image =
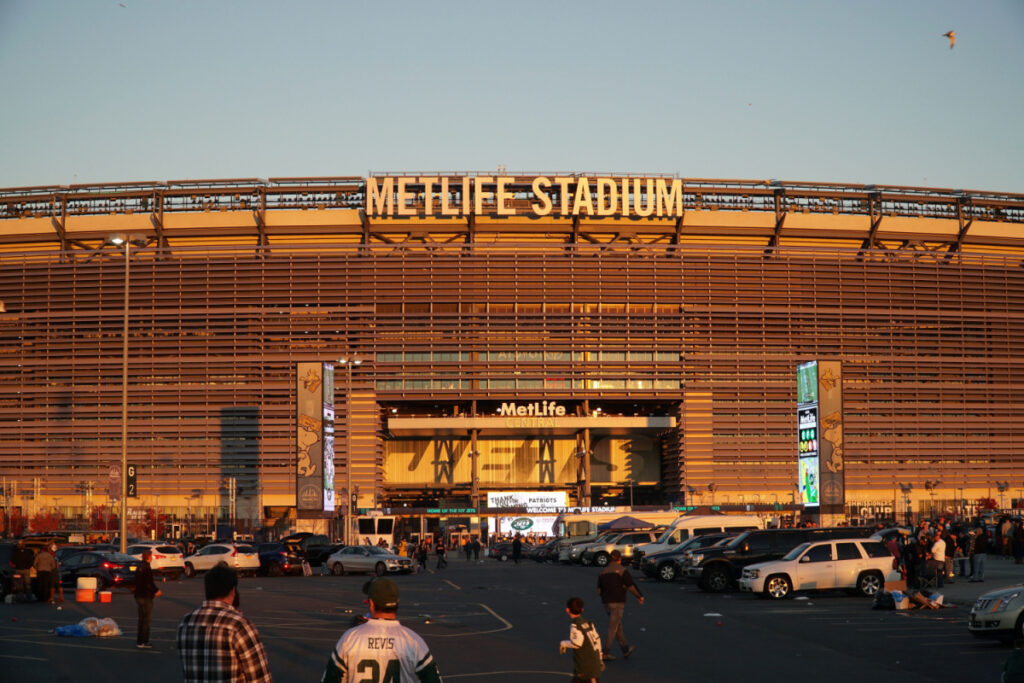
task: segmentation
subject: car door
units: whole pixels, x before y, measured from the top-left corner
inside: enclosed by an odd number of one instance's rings
[[[75,586],[76,585],[83,558],[87,553],[79,552],[68,557],[61,567],[61,584]]]
[[[833,555],[833,544],[829,542],[822,542],[808,548],[800,558],[797,564],[796,579],[794,583],[794,590],[817,590],[832,587],[835,582],[835,563]]]
[[[836,555],[836,566],[834,587],[843,588],[852,588],[856,587],[857,578],[867,565],[866,560],[863,555],[860,545],[851,541],[839,541],[835,543]]]

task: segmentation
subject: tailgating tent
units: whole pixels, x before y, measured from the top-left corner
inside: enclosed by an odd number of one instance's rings
[[[631,516],[624,516],[597,526],[599,530],[626,530],[651,528],[655,525]]]

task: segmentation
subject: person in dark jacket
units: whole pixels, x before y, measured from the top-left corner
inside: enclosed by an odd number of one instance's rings
[[[627,591],[635,595],[640,605],[644,605],[644,598],[629,573],[621,564],[621,553],[618,549],[611,551],[609,564],[599,575],[597,587],[606,611],[609,616],[609,628],[602,660],[613,660],[610,650],[613,640],[618,642],[625,658],[629,657],[636,648],[630,645],[624,635],[622,623]]]
[[[968,546],[968,556],[970,557],[971,569],[971,574],[969,582],[979,582],[984,581],[984,576],[985,562],[989,548],[989,545],[987,532],[983,525],[979,525],[971,534],[971,539]]]
[[[517,533],[512,543],[512,558],[515,564],[518,564],[522,556],[522,540],[521,535]]]
[[[135,578],[134,595],[138,608],[137,647],[141,649],[148,649],[152,647],[149,641],[153,607],[153,599],[162,595],[162,591],[157,588],[154,581],[151,565],[152,553],[151,549],[145,549],[142,555],[142,561]]]
[[[34,599],[31,589],[30,571],[33,566],[35,554],[31,549],[27,547],[23,540],[19,540],[16,548],[12,554],[10,562],[13,569],[14,579],[11,592],[23,599]]]

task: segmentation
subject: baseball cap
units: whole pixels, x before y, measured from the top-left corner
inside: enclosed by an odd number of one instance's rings
[[[399,599],[399,593],[397,585],[390,579],[386,578],[378,578],[364,584],[363,591],[378,609],[392,609],[397,608]]]

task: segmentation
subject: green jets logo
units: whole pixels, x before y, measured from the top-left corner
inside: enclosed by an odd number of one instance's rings
[[[533,526],[533,521],[528,518],[518,518],[511,523],[512,528],[518,531],[525,531]]]

